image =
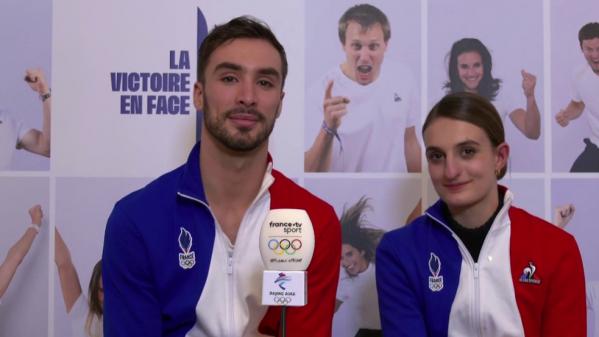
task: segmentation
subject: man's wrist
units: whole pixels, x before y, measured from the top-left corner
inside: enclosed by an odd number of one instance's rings
[[[44,102],[49,98],[51,97],[51,89],[48,89],[47,92],[43,93],[40,93],[40,98],[42,102]]]
[[[35,224],[33,223],[29,225],[28,228],[31,228],[35,230],[37,234],[38,232],[39,234],[39,232],[41,228],[41,224]]]
[[[324,119],[321,126],[324,131],[329,135],[334,137],[338,137],[337,130],[329,127],[328,126],[325,120],[324,122]]]
[[[331,136],[339,141],[340,147],[340,151],[343,151],[343,145],[340,137],[336,129],[333,129],[327,126],[326,121],[323,120],[321,127],[322,129],[326,134]]]

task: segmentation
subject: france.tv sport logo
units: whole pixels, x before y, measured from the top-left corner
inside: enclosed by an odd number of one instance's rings
[[[300,239],[292,239],[294,240],[284,239],[279,240],[277,239],[270,239],[268,243],[268,248],[278,255],[283,255],[284,253],[288,255],[294,255],[296,251],[300,250],[302,247],[302,243]]]

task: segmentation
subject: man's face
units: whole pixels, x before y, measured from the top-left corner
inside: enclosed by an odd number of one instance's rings
[[[194,89],[194,101],[196,108],[204,110],[204,127],[207,133],[202,132],[229,150],[236,152],[248,152],[267,145],[267,140],[274,126],[275,120],[279,115],[284,94],[282,90],[282,64],[280,56],[276,49],[267,41],[260,39],[241,38],[227,42],[216,49],[210,57],[205,70],[204,83],[196,82]]]
[[[464,85],[465,91],[475,93],[477,93],[478,87],[483,77],[484,73],[484,69],[481,56],[478,52],[470,51],[459,54],[457,58],[457,66],[458,74],[460,79]]]
[[[599,38],[594,38],[592,39],[583,40],[581,47],[583,54],[586,60],[593,71],[594,72],[599,75]]]
[[[384,40],[383,30],[381,24],[376,23],[365,29],[358,22],[350,21],[346,29],[345,42],[343,48],[346,55],[346,60],[342,67],[344,74],[361,85],[368,85],[378,78],[386,49],[387,44]]]

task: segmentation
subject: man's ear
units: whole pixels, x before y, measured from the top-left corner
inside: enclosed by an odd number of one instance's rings
[[[285,92],[283,91],[281,91],[281,100],[276,113],[276,117],[277,119],[280,115],[282,111],[283,101],[285,94]]]
[[[203,98],[203,85],[201,82],[197,81],[194,85],[193,100],[196,110],[203,110],[203,103],[204,105]]]

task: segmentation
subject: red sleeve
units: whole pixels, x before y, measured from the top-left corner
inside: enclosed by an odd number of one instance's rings
[[[511,230],[510,255],[515,294],[526,337],[586,337],[586,307],[584,274],[581,256],[574,237],[557,227],[531,215],[520,209],[510,207],[510,216],[512,220]],[[539,283],[531,284],[520,280],[523,270],[530,261],[536,265],[535,279]]]
[[[302,307],[288,307],[286,319],[286,337],[303,337],[307,336],[318,337],[327,337],[331,336],[335,299],[339,275],[341,247],[341,231],[339,222],[331,206],[325,208],[320,207],[324,214],[313,215],[308,212],[314,224],[315,236],[315,248],[312,260],[307,270],[307,305]],[[260,325],[259,332],[279,336],[281,307],[270,307]]]
[[[566,240],[562,241],[563,249],[561,258],[558,263],[556,271],[551,280],[548,292],[547,302],[544,308],[541,336],[546,337],[580,337],[587,336],[585,288],[584,274],[581,256],[576,243],[573,237],[568,236]]]

